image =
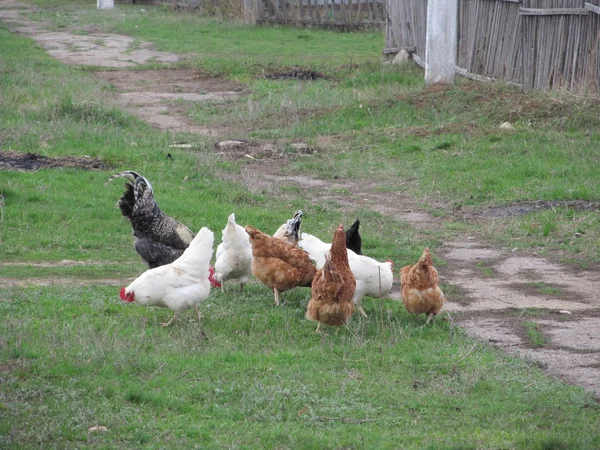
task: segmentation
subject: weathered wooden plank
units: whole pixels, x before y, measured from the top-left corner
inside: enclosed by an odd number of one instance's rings
[[[536,16],[564,15],[588,15],[589,11],[584,8],[548,8],[544,9],[532,8],[520,8],[519,12],[521,15]]]
[[[587,10],[593,13],[600,15],[600,7],[586,2],[584,5],[586,10]]]

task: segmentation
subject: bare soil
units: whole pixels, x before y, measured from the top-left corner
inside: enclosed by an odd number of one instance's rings
[[[66,167],[83,169],[88,170],[104,170],[109,168],[108,165],[96,159],[88,157],[62,157],[52,158],[32,153],[26,153],[6,151],[0,150],[0,170],[12,170],[35,171],[44,168]]]
[[[118,102],[132,113],[155,127],[166,131],[185,132],[214,136],[219,135],[219,130],[191,124],[187,116],[185,107],[181,102],[222,102],[243,92],[244,86],[238,83],[218,78],[213,78],[196,70],[166,68],[157,70],[100,71],[94,73],[99,77],[115,86],[119,91]]]
[[[584,271],[558,264],[533,254],[492,247],[474,236],[458,235],[453,241],[445,243],[437,256],[448,264],[438,266],[443,284],[448,286],[446,310],[471,335],[511,353],[534,361],[549,374],[600,394],[600,296],[600,277],[597,270]],[[244,92],[243,86],[206,76],[200,72],[165,68],[164,70],[144,71],[133,70],[99,72],[98,76],[111,83],[119,90],[123,106],[158,128],[215,136],[216,150],[233,157],[247,157],[252,161],[241,174],[228,176],[244,184],[251,190],[270,190],[273,186],[290,185],[315,192],[314,202],[334,201],[351,211],[359,207],[373,210],[408,223],[418,230],[436,230],[444,226],[444,220],[423,210],[407,195],[377,192],[377,181],[325,180],[301,175],[287,176],[282,171],[284,154],[277,143],[246,143],[218,146],[222,130],[202,128],[190,123],[175,99],[192,102],[221,101]],[[21,16],[27,7],[11,0],[0,0],[0,20],[7,22],[13,31],[32,37],[52,55],[66,63],[114,68],[131,67],[151,61],[170,63],[177,61],[180,56],[154,51],[150,42],[133,48],[131,37],[90,32],[85,36],[75,35],[71,31],[47,32],[43,23],[32,23]],[[598,210],[598,204],[587,202],[558,204],[538,202],[477,210],[453,211],[451,205],[435,204],[429,206],[468,220],[483,220],[525,213],[533,209],[563,207]],[[516,102],[515,114],[530,113],[552,116],[562,103],[542,104],[535,102],[526,105]],[[447,87],[433,86],[411,100],[415,105],[426,105],[442,101],[447,93]],[[0,279],[0,286],[21,286],[35,284],[80,284],[71,279],[5,279]],[[536,348],[527,335],[525,322],[536,322],[547,344]],[[426,135],[444,130],[410,129],[409,134]],[[323,145],[343,140],[343,135],[321,139]],[[399,299],[398,281],[391,293],[392,298]],[[469,132],[476,128],[476,124],[467,124],[462,131]],[[89,280],[93,283],[115,284],[112,280]],[[482,92],[480,101],[489,101],[490,96]],[[512,92],[502,93],[510,104]],[[278,76],[301,76],[283,71]],[[368,233],[368,224],[364,224],[363,233]],[[312,151],[300,152],[308,157]]]

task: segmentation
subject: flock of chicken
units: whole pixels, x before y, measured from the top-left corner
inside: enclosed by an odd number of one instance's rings
[[[381,263],[362,254],[358,219],[346,232],[341,224],[335,231],[330,245],[307,233],[299,234],[303,211],[298,211],[271,236],[252,226],[242,227],[235,222],[235,215],[231,214],[222,233],[222,242],[218,245],[214,267],[209,265],[213,254],[214,233],[204,226],[195,236],[189,228],[162,212],[155,201],[152,186],[146,178],[133,171],[125,171],[112,176],[107,182],[120,177],[126,177],[125,192],[117,203],[123,215],[130,221],[134,236],[134,248],[150,268],[120,292],[121,300],[147,306],[170,308],[175,314],[164,326],[170,326],[180,313],[193,308],[200,319],[198,307],[209,295],[211,286],[217,288],[229,280],[237,280],[240,284],[240,293],[252,275],[274,292],[275,304],[280,305],[280,293],[299,286],[311,287],[311,297],[307,307],[306,318],[320,324],[337,325],[346,324],[356,309],[366,317],[360,302],[365,295],[380,298],[390,293],[393,282],[393,265],[391,261]],[[433,265],[430,250],[426,249],[416,264],[403,267],[400,272],[403,302],[407,311],[416,314],[427,314],[427,324],[442,308],[445,298],[438,284],[438,274]]]

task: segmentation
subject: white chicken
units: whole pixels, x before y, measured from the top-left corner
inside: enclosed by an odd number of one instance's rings
[[[213,252],[214,234],[210,229],[203,227],[194,238],[182,255],[172,263],[148,270],[131,283],[127,288],[121,288],[120,299],[126,302],[134,302],[144,306],[164,307],[173,310],[174,314],[173,318],[161,326],[166,327],[172,324],[181,312],[193,308],[199,321],[200,317],[198,307],[210,294],[209,265]]]
[[[381,263],[369,257],[362,255],[358,255],[348,248],[348,259],[350,268],[356,280],[356,287],[352,302],[356,305],[359,312],[362,316],[368,317],[361,306],[361,301],[364,296],[370,296],[376,298],[382,298],[390,292],[393,282],[393,263],[389,259],[387,262]],[[308,253],[310,258],[315,262],[317,269],[321,269],[325,263],[325,254],[331,249],[331,244],[323,242],[316,237],[307,233],[302,233],[302,239],[298,245]]]
[[[291,245],[296,246],[298,245],[299,237],[299,231],[303,214],[302,210],[297,210],[292,218],[288,220],[278,228],[278,230],[273,234],[273,238],[276,238],[284,241]]]
[[[233,212],[228,218],[228,222],[222,233],[222,241],[217,248],[216,257],[214,278],[216,282],[222,284],[226,281],[231,279],[240,281],[240,293],[252,274],[251,266],[252,260],[252,249],[248,234],[242,226],[235,223],[235,215]]]

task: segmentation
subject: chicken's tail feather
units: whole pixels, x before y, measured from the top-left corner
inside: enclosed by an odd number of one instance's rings
[[[123,178],[127,178],[132,184],[138,178],[142,176],[137,173],[138,172],[130,171],[125,171],[112,175],[105,183],[106,186],[108,184],[115,179],[125,177]]]
[[[250,247],[250,242],[249,235],[244,228],[239,225],[235,222],[235,214],[233,213],[228,217],[228,222],[226,226],[223,230],[223,242],[233,243],[237,243],[237,245],[241,245],[246,247]]]
[[[118,178],[126,178],[127,182],[125,185],[125,191],[123,195],[117,203],[117,206],[120,208],[123,216],[130,218],[135,204],[147,189],[152,194],[152,186],[146,178],[134,171],[124,171],[113,175],[106,181],[105,185]]]
[[[360,221],[358,217],[353,224],[349,227],[347,231],[347,235],[352,235],[356,234],[359,230]]]
[[[188,247],[177,261],[177,265],[186,265],[186,272],[199,278],[204,278],[204,274],[208,277],[210,261],[213,253],[214,233],[206,227],[203,227],[194,238]]]

